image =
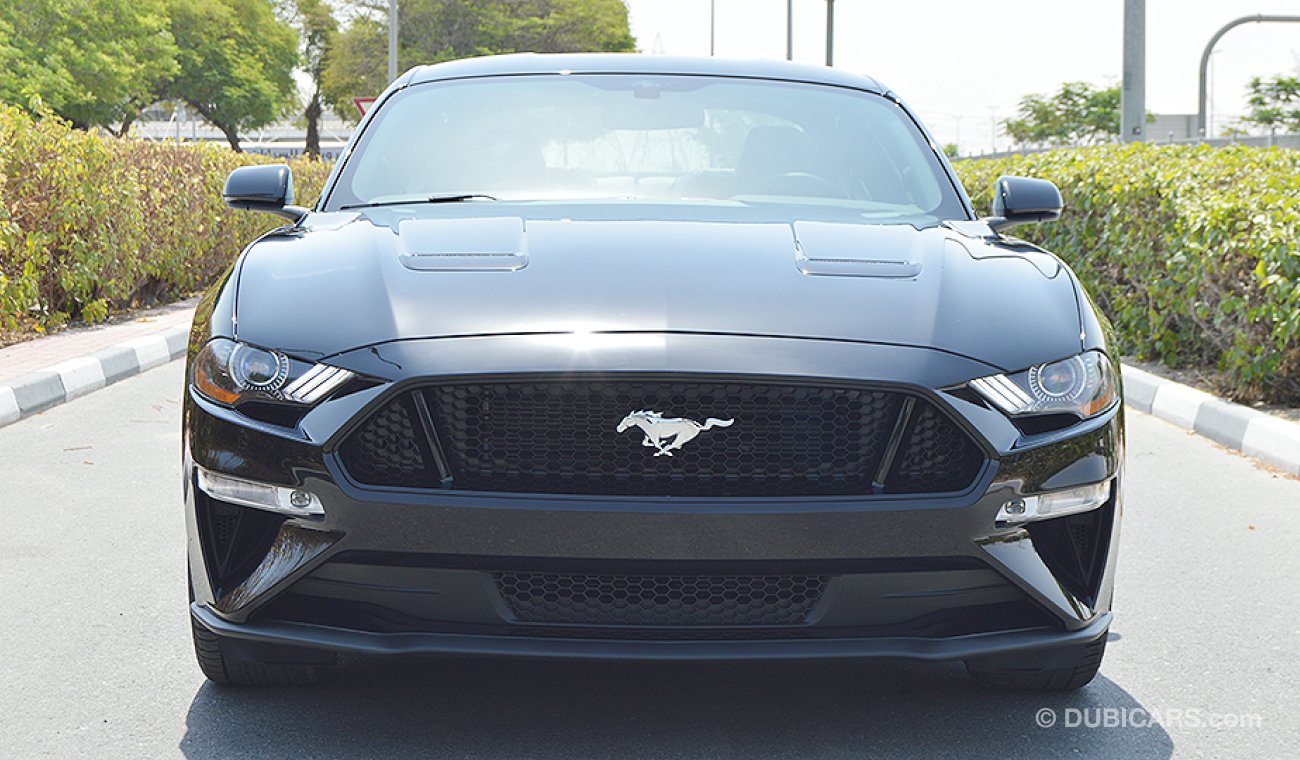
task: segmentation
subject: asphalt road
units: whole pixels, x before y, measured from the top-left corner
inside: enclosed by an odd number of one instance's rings
[[[812,757],[890,756],[1297,757],[1300,751],[1300,484],[1145,415],[1130,412],[1128,505],[1121,548],[1116,624],[1101,675],[1088,688],[1071,695],[989,694],[973,689],[960,666],[892,663],[645,665],[477,660],[348,660],[325,685],[303,690],[226,690],[206,683],[193,663],[187,623],[178,447],[181,364],[175,362],[0,430],[0,757],[255,757],[398,756],[612,758]],[[1035,717],[1051,710],[1057,725],[1041,729]]]

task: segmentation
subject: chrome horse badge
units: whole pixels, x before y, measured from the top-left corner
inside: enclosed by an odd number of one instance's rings
[[[644,433],[643,446],[656,448],[655,457],[666,455],[673,456],[672,452],[698,436],[700,432],[716,427],[724,428],[732,425],[735,419],[726,419],[708,418],[704,424],[686,418],[664,418],[660,413],[652,411],[635,411],[628,414],[617,427],[617,432],[622,433],[631,427],[637,427]]]

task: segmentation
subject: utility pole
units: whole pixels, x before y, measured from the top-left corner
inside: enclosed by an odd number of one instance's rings
[[[786,57],[787,61],[793,61],[793,33],[792,29],[793,21],[793,0],[787,0],[787,24],[786,47]]]
[[[826,66],[830,68],[833,64],[834,17],[834,0],[826,0],[827,4],[826,31]]]
[[[1121,96],[1121,142],[1144,141],[1145,132],[1145,0],[1125,0],[1123,36],[1123,76]]]
[[[398,74],[397,50],[398,30],[398,15],[397,0],[389,0],[388,29],[388,79],[390,83],[396,79]]]

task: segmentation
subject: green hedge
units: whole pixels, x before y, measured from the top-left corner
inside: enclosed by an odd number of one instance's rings
[[[214,145],[179,145],[102,137],[74,129],[56,118],[35,119],[0,105],[0,331],[48,330],[75,318],[97,323],[114,311],[165,302],[201,288],[226,269],[242,247],[257,234],[278,224],[273,216],[228,210],[221,202],[220,191],[227,173],[241,165],[271,161]],[[329,169],[319,162],[292,161],[299,202],[314,203]]]
[[[1060,188],[1067,208],[1059,222],[1016,228],[1016,233],[1057,253],[1073,267],[1117,330],[1121,352],[1171,365],[1216,368],[1219,390],[1243,401],[1300,402],[1300,202],[1300,150],[1133,144],[1062,150],[1010,158],[960,161],[955,166],[979,211],[987,214],[993,181],[1001,174],[1051,179]]]

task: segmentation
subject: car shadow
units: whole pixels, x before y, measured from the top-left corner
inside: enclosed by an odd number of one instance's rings
[[[721,663],[635,663],[493,659],[363,659],[346,659],[321,685],[300,689],[237,689],[204,684],[193,698],[180,748],[188,758],[360,756],[548,757],[825,758],[887,754],[917,756],[1042,756],[1169,757],[1174,744],[1162,727],[1105,727],[1104,710],[1129,711],[1142,706],[1121,687],[1101,674],[1083,690],[1066,694],[994,693],[976,690],[960,665],[893,662]],[[1051,710],[1058,724],[1045,729],[1036,722],[1041,710]],[[1072,715],[1103,727],[1065,727]]]

